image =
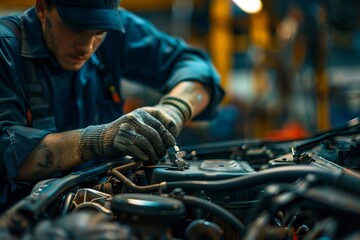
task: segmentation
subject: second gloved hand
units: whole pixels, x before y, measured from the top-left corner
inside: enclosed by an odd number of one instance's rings
[[[113,158],[123,155],[129,155],[143,161],[148,164],[153,164],[158,162],[160,158],[166,154],[166,149],[171,146],[175,146],[175,138],[180,132],[185,121],[191,118],[191,108],[184,100],[170,96],[164,96],[158,105],[151,107],[146,107],[140,108],[108,124],[87,127],[82,131],[80,139],[79,146],[81,156],[84,161],[108,157]]]
[[[184,122],[185,122],[191,119],[192,113],[193,111],[190,104],[184,100],[178,97],[172,96],[167,95],[161,99],[160,104],[150,107],[143,107],[142,109],[144,110],[161,122],[164,127],[175,137],[179,135],[182,129]]]

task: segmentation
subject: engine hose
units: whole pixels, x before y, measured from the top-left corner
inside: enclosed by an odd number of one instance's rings
[[[336,180],[336,185],[342,189],[347,190],[350,192],[355,192],[358,194],[360,194],[360,177],[359,173],[349,169],[343,169],[343,171],[339,175]]]
[[[232,214],[225,209],[221,207],[215,203],[207,201],[203,199],[196,197],[187,195],[183,195],[178,198],[176,197],[178,199],[184,202],[184,204],[189,205],[193,207],[199,207],[199,208],[207,210],[213,214],[216,215],[225,221],[231,226],[232,226],[237,233],[241,236],[243,236],[245,232],[245,227],[243,223]]]
[[[224,232],[217,224],[201,219],[196,219],[191,222],[186,228],[185,232],[184,239],[189,240],[197,240],[201,239],[214,240],[220,240],[224,239],[223,234],[224,236]]]
[[[132,169],[136,169],[143,165],[141,162],[131,162],[117,167],[115,168],[114,169],[120,172],[124,172]]]
[[[197,190],[198,189],[212,191],[221,191],[246,189],[267,184],[274,182],[292,182],[309,174],[313,174],[320,180],[342,187],[346,187],[348,190],[360,193],[360,175],[352,171],[345,169],[333,172],[317,166],[305,166],[298,165],[294,166],[285,166],[269,169],[243,176],[241,176],[223,180],[211,181],[185,181],[165,182],[144,186],[139,186],[133,183],[117,170],[113,169],[109,173],[124,183],[129,188],[137,192],[145,193],[160,190],[168,190],[177,188]]]
[[[308,139],[302,142],[298,145],[294,147],[293,148],[295,152],[299,152],[312,148],[320,143],[321,141],[337,136],[354,135],[359,133],[359,130],[355,129],[355,130],[348,131],[350,130],[339,131],[335,131],[322,134],[313,138]]]
[[[7,226],[10,232],[13,234],[21,236],[28,232],[33,225],[43,217],[42,215],[46,212],[46,208],[62,193],[71,187],[83,182],[89,181],[94,179],[100,175],[105,173],[114,167],[118,166],[118,162],[111,162],[98,166],[86,171],[78,171],[59,179],[54,179],[44,182],[44,184],[33,190],[32,194],[21,200],[0,216],[0,228],[3,223],[8,223]],[[22,224],[19,223],[20,220]]]
[[[67,195],[64,201],[61,213],[61,215],[65,215],[70,211],[71,207],[71,205],[75,197],[75,194],[71,192],[72,193],[67,194]]]
[[[223,180],[211,181],[186,181],[166,182],[165,185],[166,189],[182,188],[183,189],[199,189],[213,191],[217,191],[247,189],[251,187],[259,186],[273,182],[292,182],[296,180],[309,174],[313,174],[319,178],[319,179],[327,181],[332,183],[336,183],[338,179],[340,179],[344,171],[342,171],[335,173],[319,167],[309,166],[298,166],[285,166],[269,169],[264,170],[256,173]],[[358,181],[360,186],[360,178],[358,177]]]
[[[121,173],[115,169],[110,170],[110,174],[116,178],[124,184],[129,188],[134,191],[142,193],[146,193],[159,190],[163,185],[162,183],[158,184],[154,184],[145,186],[139,186],[135,184],[131,181],[125,176]]]

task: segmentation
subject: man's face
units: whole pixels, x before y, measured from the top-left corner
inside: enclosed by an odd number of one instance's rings
[[[51,9],[44,8],[42,13],[38,15],[41,22],[44,39],[49,50],[64,70],[74,71],[78,71],[97,49],[105,38],[106,34],[106,31],[97,29],[91,30],[79,31],[71,29],[63,23],[55,7],[49,8]]]

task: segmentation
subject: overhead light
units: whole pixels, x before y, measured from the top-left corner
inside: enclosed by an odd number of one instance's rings
[[[233,1],[240,9],[249,14],[254,14],[260,12],[262,9],[263,5],[261,0],[233,0]]]

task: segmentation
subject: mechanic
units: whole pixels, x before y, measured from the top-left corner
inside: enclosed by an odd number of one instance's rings
[[[149,22],[124,9],[119,8],[120,0],[36,0],[35,5],[20,15],[3,17],[0,21],[0,139],[1,206],[18,199],[22,190],[41,179],[51,178],[90,161],[115,158],[126,155],[132,156],[146,164],[156,164],[165,153],[168,147],[174,146],[184,123],[193,119],[212,119],[216,114],[217,107],[224,93],[220,86],[220,79],[208,56],[204,53],[187,45],[183,40],[168,35],[158,30]],[[145,106],[123,115],[120,79],[126,78],[161,91],[162,97],[156,106]]]

